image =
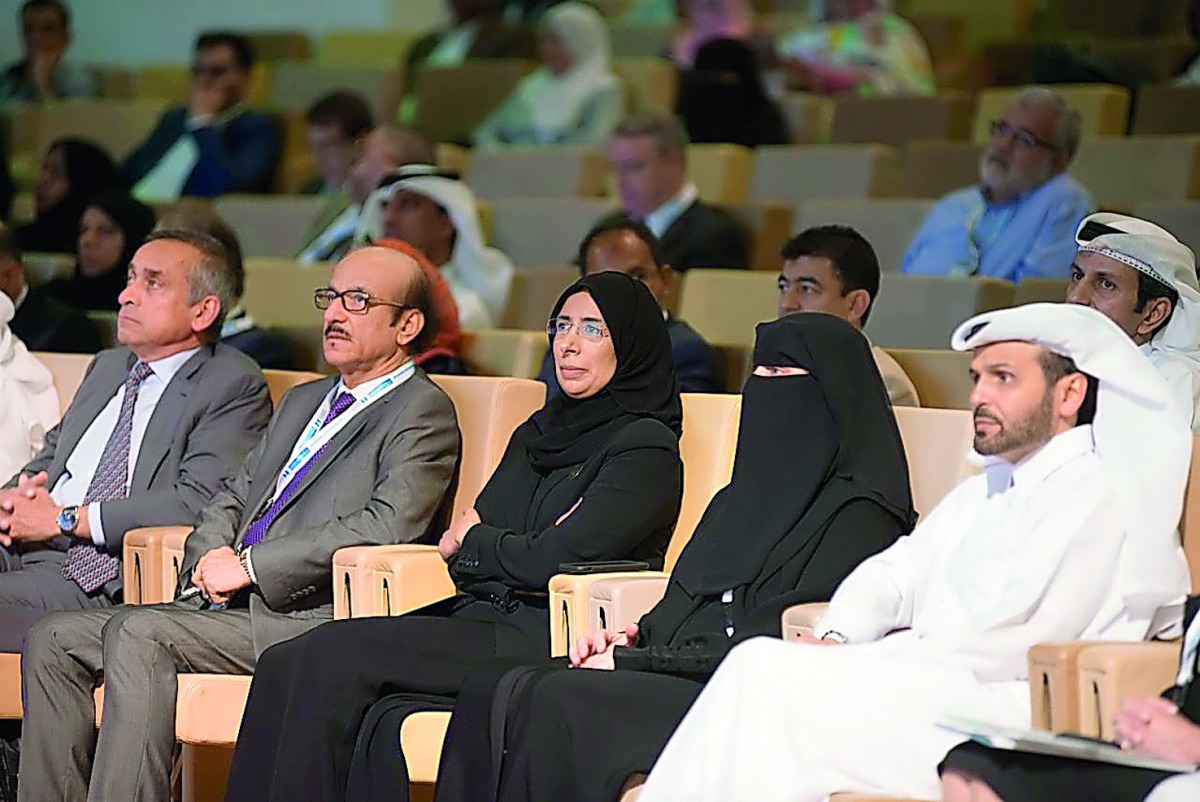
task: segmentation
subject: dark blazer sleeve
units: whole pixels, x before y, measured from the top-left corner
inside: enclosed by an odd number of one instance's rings
[[[268,192],[280,155],[280,138],[276,121],[266,115],[249,111],[241,114],[223,126],[210,126],[194,129],[190,132],[199,147],[199,159],[184,187],[184,195],[212,197],[234,192]]]
[[[187,110],[183,108],[174,108],[164,113],[150,136],[129,155],[123,165],[123,171],[131,186],[141,180],[158,162],[172,145],[183,133]]]
[[[674,366],[681,392],[704,393],[719,393],[725,391],[723,373],[719,354],[702,337],[683,321],[673,320],[668,323]]]
[[[42,288],[31,288],[30,292],[10,323],[11,330],[31,351],[48,351],[58,353],[74,353],[95,354],[103,347],[95,325],[84,313],[63,304],[50,297]]]
[[[498,579],[511,587],[543,589],[564,562],[617,559],[627,554],[655,530],[669,529],[678,515],[682,491],[682,467],[674,434],[657,421],[640,421],[631,425],[613,441],[593,481],[584,490],[579,505],[560,522],[535,531],[516,531],[482,523],[470,528],[454,563],[454,573],[476,579]],[[505,459],[525,459],[523,448],[517,453],[510,449]]]
[[[204,388],[205,404],[196,414],[194,425],[181,434],[185,440],[177,474],[162,486],[155,482],[149,490],[134,493],[126,498],[102,503],[101,512],[107,550],[121,555],[124,533],[130,529],[144,526],[191,524],[258,439],[271,414],[271,403],[265,381],[258,370],[238,370],[245,357],[238,356],[236,360],[213,357],[197,377]]]
[[[258,588],[268,606],[275,610],[289,609],[299,598],[297,588],[328,588],[333,554],[342,547],[416,542],[429,531],[453,482],[459,458],[460,436],[452,402],[442,393],[431,388],[404,400],[403,413],[394,423],[379,447],[378,462],[371,498],[364,507],[331,520],[313,521],[309,527],[291,531],[286,537],[268,538],[253,546],[251,552]],[[361,476],[361,482],[371,481],[369,476]]]

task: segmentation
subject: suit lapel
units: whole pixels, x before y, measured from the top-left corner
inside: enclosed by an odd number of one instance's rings
[[[142,439],[130,484],[131,491],[148,489],[158,468],[166,457],[175,438],[174,433],[184,416],[188,398],[194,387],[194,376],[212,356],[213,346],[205,345],[182,365],[164,389],[151,416]]]

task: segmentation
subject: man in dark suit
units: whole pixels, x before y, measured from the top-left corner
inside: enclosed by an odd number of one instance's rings
[[[429,283],[415,260],[393,249],[369,247],[354,251],[335,267],[328,287],[315,292],[316,305],[324,310],[324,357],[339,375],[296,387],[285,397],[265,434],[226,487],[199,516],[187,544],[176,601],[165,605],[56,614],[46,617],[32,630],[22,669],[26,703],[19,794],[21,800],[123,800],[168,798],[175,736],[176,671],[250,675],[261,651],[333,618],[332,560],[335,551],[348,546],[410,542],[434,543],[445,528],[455,483],[461,443],[452,402],[409,359],[434,333],[424,327],[431,307]],[[102,673],[106,692],[100,740],[96,738],[91,690]]]
[[[403,59],[402,72],[405,81],[398,120],[409,125],[416,120],[416,100],[417,78],[424,65],[443,67],[458,66],[468,59],[516,58],[534,59],[536,55],[536,41],[530,29],[509,24],[502,16],[499,0],[447,0],[453,19],[453,25],[429,33],[416,41]]]
[[[578,263],[584,275],[610,271],[621,272],[643,281],[662,306],[671,293],[675,275],[671,266],[664,261],[657,241],[645,225],[628,217],[615,216],[594,227],[584,239],[579,250]],[[664,311],[671,344],[673,364],[681,392],[721,393],[725,390],[720,355],[690,325]],[[537,379],[547,384],[550,394],[561,394],[556,376],[553,355],[547,350]]]
[[[749,258],[749,242],[747,234],[730,215],[701,201],[695,185],[687,179],[687,137],[682,125],[674,118],[648,112],[628,119],[619,126],[609,144],[608,154],[625,210],[630,217],[643,221],[658,239],[665,259],[677,271],[684,272],[694,267],[713,268],[747,268]]]
[[[230,266],[218,242],[188,232],[166,231],[154,233],[132,258],[129,284],[119,297],[118,338],[124,345],[97,355],[60,423],[47,434],[43,448],[0,493],[0,650],[20,651],[28,627],[47,610],[110,607],[122,601],[120,562],[125,532],[137,527],[188,523],[205,506],[249,450],[270,416],[270,402],[262,372],[240,353],[214,343],[229,298]]]
[[[96,353],[101,347],[100,337],[94,325],[83,312],[63,304],[38,288],[29,285],[21,259],[21,253],[13,230],[0,222],[0,290],[11,298],[17,311],[9,327],[30,351],[44,351],[64,353]]]
[[[122,168],[137,198],[149,203],[171,202],[181,196],[213,197],[233,192],[269,192],[280,154],[280,133],[275,119],[244,108],[254,62],[253,48],[243,36],[225,31],[200,34],[195,46],[189,105],[167,110],[148,139],[129,155]]]

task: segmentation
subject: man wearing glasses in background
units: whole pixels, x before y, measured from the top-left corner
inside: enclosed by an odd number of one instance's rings
[[[136,197],[146,203],[168,203],[182,196],[213,197],[234,192],[269,192],[280,154],[280,133],[274,119],[245,107],[255,56],[247,38],[231,32],[205,32],[197,38],[191,72],[189,105],[173,108],[164,113],[152,134],[128,158],[122,167]]]
[[[25,712],[18,798],[25,801],[169,799],[175,734],[176,672],[251,674],[261,651],[333,618],[332,558],[335,551],[350,546],[411,542],[436,543],[446,527],[456,482],[461,440],[452,403],[409,359],[432,337],[430,287],[419,265],[407,255],[389,248],[367,247],[354,251],[335,266],[328,288],[316,290],[314,301],[323,312],[324,358],[337,375],[294,388],[283,398],[265,434],[227,485],[200,514],[187,544],[175,601],[166,605],[104,609],[43,618],[30,633],[23,661]],[[98,739],[92,690],[103,675],[105,703]]]
[[[1076,152],[1080,139],[1081,119],[1060,94],[1049,87],[1030,87],[1017,94],[1001,118],[991,123],[991,137],[980,161],[980,185],[963,188],[943,197],[929,213],[910,244],[902,263],[902,272],[917,275],[988,276],[1018,282],[1025,278],[1067,278],[1075,248],[1074,232],[1082,218],[1094,211],[1094,204],[1086,189],[1065,173]]]

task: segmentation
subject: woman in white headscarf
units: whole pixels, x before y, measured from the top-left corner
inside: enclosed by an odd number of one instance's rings
[[[617,126],[625,110],[624,88],[611,70],[609,36],[603,20],[595,9],[578,2],[565,2],[546,13],[541,26],[541,66],[523,79],[505,101],[477,130],[473,138],[477,147],[496,147],[510,145],[574,144],[603,145]]]
[[[41,447],[46,433],[59,419],[60,408],[52,377],[48,369],[29,353],[22,342],[10,331],[8,324],[15,312],[14,305],[7,295],[0,293],[0,482],[6,481],[18,472]]]

